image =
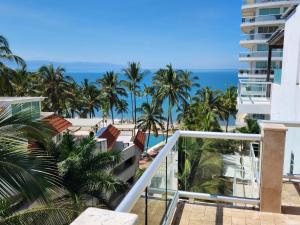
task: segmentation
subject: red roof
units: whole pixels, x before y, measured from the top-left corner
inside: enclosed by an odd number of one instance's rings
[[[121,131],[117,129],[117,128],[110,124],[110,125],[106,127],[101,129],[100,132],[100,136],[99,134],[98,138],[103,138],[107,139],[107,146],[108,150],[111,150],[116,141],[119,136],[121,132]]]
[[[146,137],[145,133],[141,131],[138,131],[136,135],[134,140],[134,144],[135,144],[137,148],[139,148],[142,153],[144,150],[145,145]]]
[[[48,116],[42,120],[50,124],[57,133],[60,133],[70,127],[72,124],[68,121],[62,117],[58,115],[55,114]]]

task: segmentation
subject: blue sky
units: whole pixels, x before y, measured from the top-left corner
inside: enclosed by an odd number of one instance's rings
[[[159,68],[171,62],[176,68],[204,69],[238,68],[238,60],[240,29],[240,14],[241,0],[232,0],[228,1],[220,0],[207,1],[199,0],[82,0],[25,0],[1,0],[0,22],[1,32],[9,41],[14,52],[27,60],[51,60],[65,62],[101,62],[125,65],[129,61],[140,61],[145,68]]]

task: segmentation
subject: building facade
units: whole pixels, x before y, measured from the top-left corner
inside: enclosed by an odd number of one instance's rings
[[[270,119],[271,107],[270,103],[271,89],[272,82],[277,69],[282,68],[282,60],[283,54],[282,49],[273,49],[272,54],[272,60],[269,68],[268,69],[269,51],[267,42],[274,32],[285,24],[285,15],[291,7],[292,7],[300,2],[296,0],[244,0],[242,7],[242,20],[241,27],[242,35],[240,43],[241,47],[245,50],[239,54],[239,59],[244,69],[240,69],[238,76],[239,76],[239,87],[237,124],[243,124],[245,116],[255,119]],[[270,71],[270,76],[267,78],[268,70]]]

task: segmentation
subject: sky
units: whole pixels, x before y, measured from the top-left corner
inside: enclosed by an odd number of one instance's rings
[[[139,61],[144,68],[160,68],[171,62],[175,68],[198,69],[233,69],[238,68],[238,59],[240,32],[240,13],[242,0],[213,0],[209,1],[197,0],[62,0],[1,0],[1,6],[0,20],[1,34],[7,38],[14,53],[27,60],[49,60],[63,62],[97,62],[124,65],[131,61]]]

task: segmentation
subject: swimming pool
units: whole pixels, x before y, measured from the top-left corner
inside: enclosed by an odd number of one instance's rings
[[[165,140],[165,136],[160,134],[160,136],[159,134],[156,138],[154,135],[155,134],[150,134],[149,144],[149,148],[152,147]],[[145,147],[147,147],[147,139],[148,135],[146,135],[146,140]]]

